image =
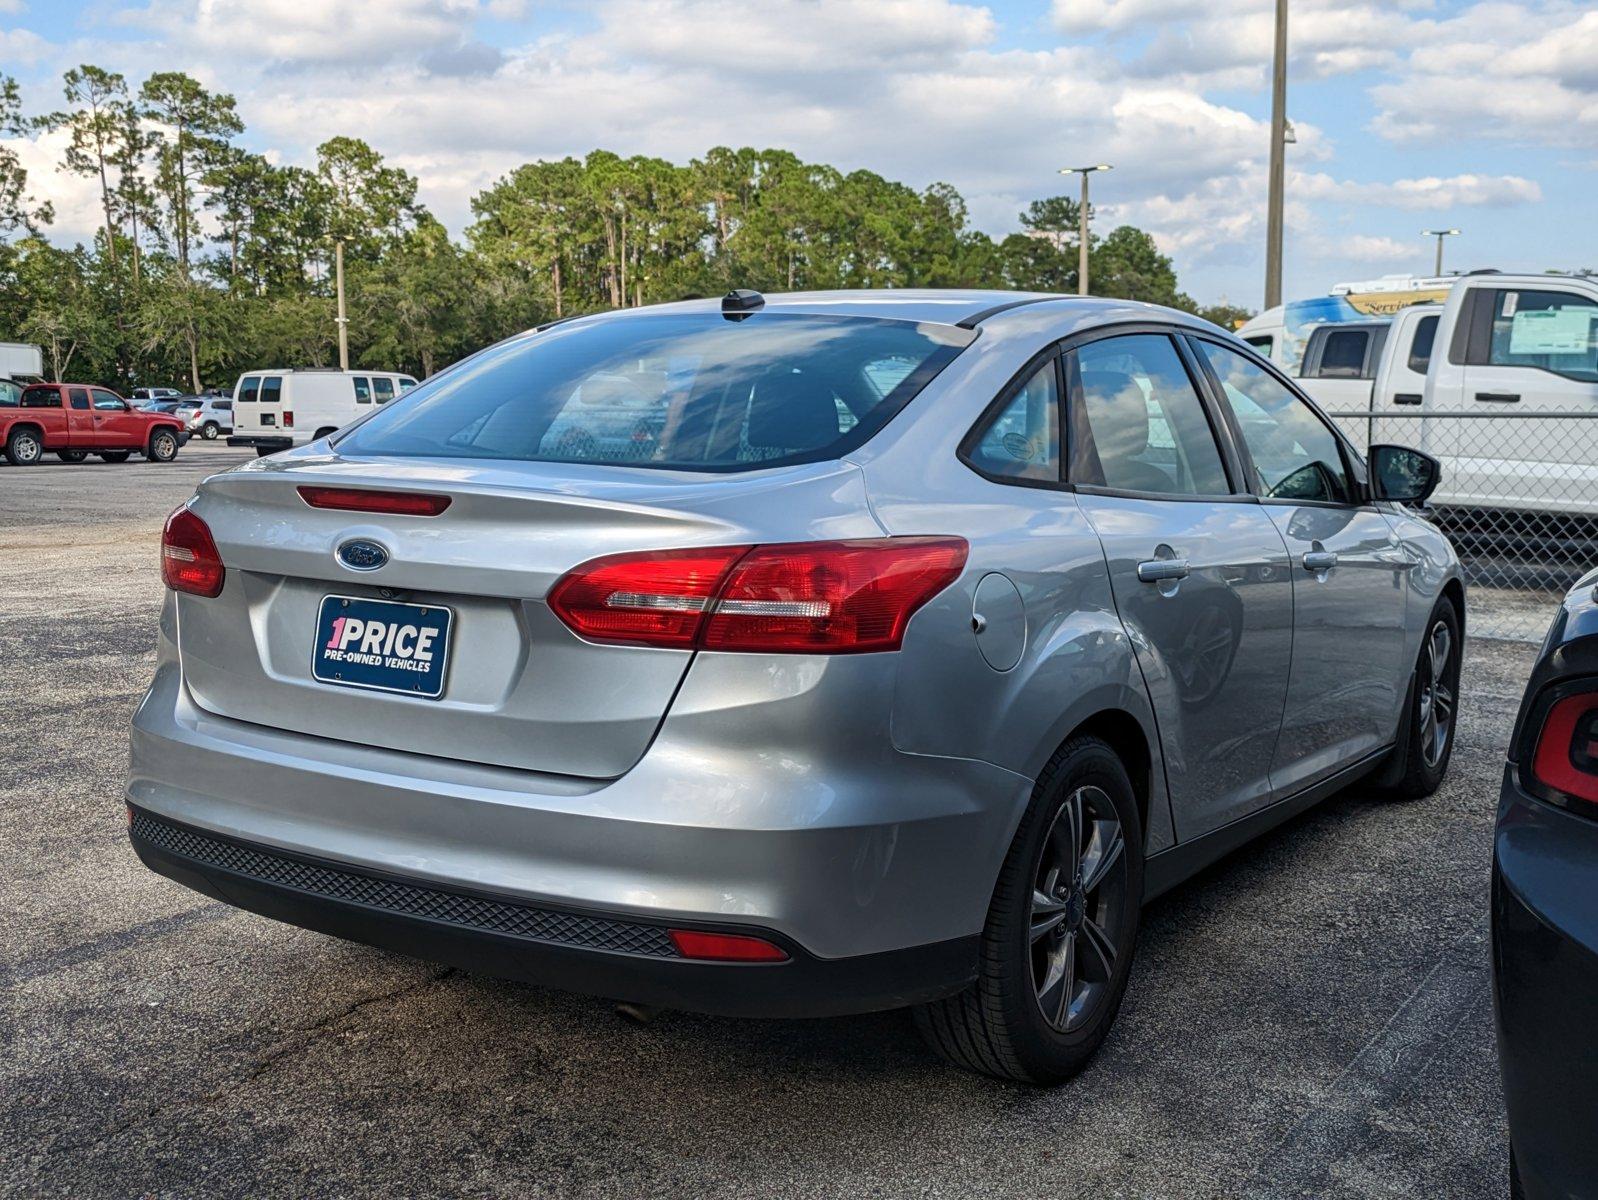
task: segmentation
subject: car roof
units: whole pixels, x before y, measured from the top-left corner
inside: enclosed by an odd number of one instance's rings
[[[759,312],[848,316],[983,327],[1038,317],[1040,308],[1078,328],[1139,319],[1185,324],[1208,329],[1213,326],[1189,313],[1132,300],[992,289],[897,289],[890,288],[772,293],[762,294]],[[612,310],[571,319],[585,323],[671,313],[722,313],[721,296],[666,303],[635,309]]]

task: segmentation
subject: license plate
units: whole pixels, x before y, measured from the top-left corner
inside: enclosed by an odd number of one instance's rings
[[[452,619],[452,611],[444,607],[329,595],[320,604],[311,670],[315,679],[326,683],[434,699],[442,696]]]

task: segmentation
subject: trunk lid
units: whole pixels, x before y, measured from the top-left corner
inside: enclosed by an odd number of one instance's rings
[[[695,546],[881,535],[868,510],[858,469],[837,461],[727,477],[597,466],[406,459],[349,461],[326,455],[290,461],[264,459],[205,482],[193,509],[209,526],[228,573],[224,591],[214,600],[179,594],[179,645],[185,680],[200,707],[223,716],[317,736],[499,766],[599,778],[621,775],[644,754],[692,658],[692,651],[586,643],[557,619],[544,600],[552,585],[576,564],[610,553]],[[448,608],[450,625],[443,695],[436,700],[320,682],[313,672],[320,606],[329,595]],[[299,497],[299,486],[354,487],[447,494],[451,505],[437,517],[418,517],[312,508]],[[377,570],[351,571],[334,554],[350,539],[376,543],[389,557]]]

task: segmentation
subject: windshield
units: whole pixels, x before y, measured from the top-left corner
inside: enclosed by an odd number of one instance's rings
[[[509,459],[544,462],[589,462],[684,470],[733,471],[838,457],[873,435],[975,337],[974,332],[950,326],[892,320],[763,313],[732,320],[718,313],[644,315],[557,327],[487,350],[410,391],[336,442],[343,455]]]

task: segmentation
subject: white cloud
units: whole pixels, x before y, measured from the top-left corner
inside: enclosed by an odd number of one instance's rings
[[[1291,181],[1291,191],[1295,196],[1308,200],[1338,200],[1360,205],[1376,205],[1412,210],[1444,211],[1458,207],[1506,207],[1537,202],[1542,199],[1542,188],[1534,181],[1511,175],[1490,176],[1463,174],[1447,178],[1431,177],[1397,180],[1385,183],[1365,183],[1348,180],[1337,180],[1326,174],[1296,174]]]

